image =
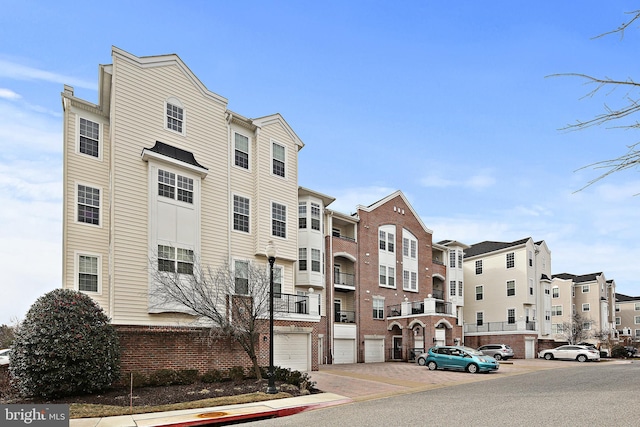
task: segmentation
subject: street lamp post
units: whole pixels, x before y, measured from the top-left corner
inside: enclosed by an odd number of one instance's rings
[[[270,284],[269,293],[269,332],[270,336],[269,349],[269,363],[270,363],[268,375],[268,381],[267,394],[276,394],[277,390],[275,385],[274,358],[274,289],[273,268],[276,257],[276,249],[272,241],[269,242],[266,248],[266,253],[270,267],[269,276],[269,286]]]

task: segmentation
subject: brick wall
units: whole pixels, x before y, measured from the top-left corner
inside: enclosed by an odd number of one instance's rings
[[[513,350],[515,355],[515,359],[525,359],[525,337],[530,337],[530,335],[519,334],[514,334],[512,335],[494,335],[472,336],[466,336],[464,339],[464,345],[474,348],[478,348],[482,345],[489,344],[505,344],[510,346]],[[541,348],[540,340],[536,339],[535,344],[534,353],[536,357]]]

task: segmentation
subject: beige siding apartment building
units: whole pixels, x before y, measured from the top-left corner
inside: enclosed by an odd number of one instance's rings
[[[514,350],[516,357],[534,358],[537,353],[540,340],[549,339],[551,331],[551,298],[550,294],[551,274],[551,253],[544,241],[534,242],[530,237],[512,242],[499,242],[487,241],[476,244],[465,250],[464,263],[464,280],[466,288],[464,310],[464,344],[474,347],[491,343],[502,343],[510,345]]]
[[[73,88],[66,86],[62,95],[64,114],[64,208],[63,231],[63,287],[83,291],[100,304],[122,335],[124,370],[145,367],[173,367],[206,369],[248,364],[243,352],[228,342],[210,348],[192,319],[175,308],[156,305],[150,295],[153,289],[152,267],[189,274],[195,261],[213,268],[231,266],[239,277],[248,262],[267,267],[265,248],[271,240],[277,248],[275,277],[281,292],[297,298],[299,310],[277,318],[275,335],[276,349],[295,343],[297,351],[276,353],[276,364],[301,370],[317,369],[319,306],[324,294],[309,292],[313,279],[302,288],[295,285],[298,250],[298,153],[304,144],[279,113],[251,120],[227,109],[227,99],[207,89],[177,55],[138,57],[114,47],[111,64],[99,66],[99,95],[97,104],[75,97]],[[268,340],[264,339],[260,363],[268,366]],[[186,347],[199,357],[174,357]]]
[[[640,342],[640,297],[633,297],[618,293],[616,294],[615,315],[615,323],[620,342],[626,345],[632,345],[637,347]]]

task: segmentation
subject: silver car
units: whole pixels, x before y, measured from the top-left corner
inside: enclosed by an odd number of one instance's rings
[[[504,344],[489,344],[479,347],[477,350],[481,352],[485,355],[490,356],[498,360],[507,360],[514,357],[514,353],[512,348],[508,345]]]
[[[9,363],[10,349],[4,349],[0,350],[0,365],[10,364]]]
[[[548,360],[556,359],[575,360],[582,362],[589,360],[600,361],[600,352],[596,349],[591,348],[583,345],[565,345],[552,349],[543,350],[539,352],[539,357]]]

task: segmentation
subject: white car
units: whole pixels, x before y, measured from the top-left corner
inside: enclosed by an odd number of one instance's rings
[[[559,347],[540,351],[538,356],[547,360],[557,359],[576,360],[579,362],[584,362],[588,360],[593,360],[597,361],[600,360],[600,352],[596,349],[591,348],[583,345],[564,345]]]
[[[9,359],[10,349],[3,349],[1,350],[0,351],[0,365],[8,365],[9,363]]]

